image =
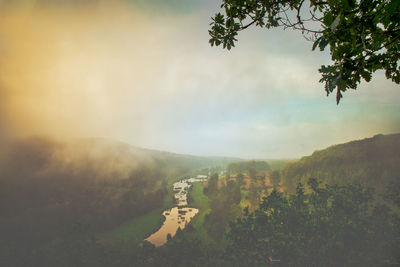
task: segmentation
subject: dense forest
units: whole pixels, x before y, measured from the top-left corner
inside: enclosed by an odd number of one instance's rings
[[[338,145],[333,146],[323,150],[316,151],[310,156],[304,157],[298,161],[287,165],[281,172],[281,178],[283,186],[291,192],[294,192],[298,182],[305,184],[309,178],[316,178],[320,180],[324,183],[333,184],[344,184],[350,182],[358,182],[363,185],[374,188],[378,193],[382,193],[389,187],[399,187],[400,181],[400,134],[394,134],[390,135],[377,135],[373,137]]]

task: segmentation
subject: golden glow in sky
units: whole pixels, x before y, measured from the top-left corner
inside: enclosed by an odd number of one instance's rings
[[[87,4],[53,5],[35,1],[21,1],[14,5],[3,4],[0,19],[0,131],[7,136],[47,135],[59,137],[95,136],[117,139],[139,146],[190,154],[272,158],[277,157],[297,157],[332,144],[371,136],[378,133],[400,132],[399,86],[387,81],[380,72],[370,84],[361,84],[359,90],[347,94],[340,105],[336,106],[334,97],[326,98],[317,70],[320,65],[327,63],[329,57],[325,54],[311,51],[311,44],[304,41],[300,35],[292,32],[255,30],[240,35],[240,45],[231,52],[209,47],[207,30],[210,18],[219,4],[214,1],[205,1],[191,9],[190,2],[180,11],[169,9],[167,0],[156,12],[142,7],[153,3],[140,1],[141,5],[134,5],[128,1],[92,1]]]

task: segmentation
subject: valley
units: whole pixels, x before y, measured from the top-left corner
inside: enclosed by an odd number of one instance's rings
[[[314,245],[323,241],[335,254],[337,249],[328,233],[335,230],[341,238],[354,234],[352,229],[357,228],[364,241],[372,237],[383,246],[373,253],[366,247],[364,251],[372,256],[395,260],[391,251],[397,244],[394,239],[399,225],[396,204],[399,188],[398,171],[400,135],[381,136],[330,147],[298,160],[245,160],[233,158],[211,158],[181,155],[135,148],[125,144],[107,140],[79,140],[67,143],[41,138],[23,140],[7,148],[1,159],[1,194],[3,201],[0,207],[3,215],[0,221],[2,257],[9,266],[26,266],[33,262],[42,266],[52,266],[61,260],[67,267],[74,263],[70,260],[81,262],[91,261],[90,266],[105,266],[119,258],[118,266],[128,266],[133,263],[141,266],[186,265],[196,260],[200,266],[224,264],[261,265],[270,258],[289,263],[292,259],[291,253],[296,249],[300,251],[315,249]],[[302,235],[311,229],[320,232],[321,240],[312,241],[307,247],[293,236]],[[345,160],[335,162],[338,153],[351,156],[350,165]],[[324,228],[312,218],[321,218],[331,225],[329,229]],[[384,226],[385,234],[371,235]],[[284,240],[292,245],[282,247],[277,243]],[[279,253],[271,252],[265,246],[275,247]],[[378,154],[378,158],[364,157],[369,153]],[[355,222],[350,230],[342,224]],[[234,256],[226,257],[226,251],[235,251]],[[290,249],[289,254],[284,254],[285,249]],[[307,254],[304,259],[314,257]],[[379,204],[389,208],[381,209]],[[325,258],[333,257],[328,253]]]

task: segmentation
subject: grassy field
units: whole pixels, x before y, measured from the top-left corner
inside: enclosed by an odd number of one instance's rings
[[[148,234],[154,231],[159,228],[163,221],[164,216],[162,214],[163,209],[157,209],[118,227],[114,229],[104,233],[99,236],[100,241],[106,243],[110,242],[127,241],[133,241],[138,243],[144,239]]]
[[[198,182],[194,183],[193,182],[193,187],[189,194],[190,194],[191,200],[192,200],[189,204],[189,206],[200,209],[203,209],[208,208],[209,203],[208,202],[208,198],[203,192],[203,187],[202,183]]]
[[[204,225],[204,220],[205,216],[212,210],[209,207],[209,203],[208,198],[203,192],[203,187],[202,183],[194,183],[193,186],[192,190],[190,192],[190,196],[192,201],[189,204],[190,207],[193,207],[199,209],[199,213],[195,216],[191,223],[195,230],[195,232],[196,236],[201,238],[206,241],[212,241],[203,225]]]

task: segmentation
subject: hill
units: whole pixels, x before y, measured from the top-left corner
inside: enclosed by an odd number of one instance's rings
[[[371,138],[355,141],[329,147],[323,150],[316,151],[310,156],[303,157],[297,162],[288,164],[281,172],[282,183],[289,191],[293,192],[298,182],[306,183],[309,178],[316,178],[320,180],[324,183],[337,183],[342,184],[355,181],[360,183],[366,186],[375,188],[376,192],[381,193],[390,185],[400,183],[400,134],[393,134],[389,135],[377,135]]]

